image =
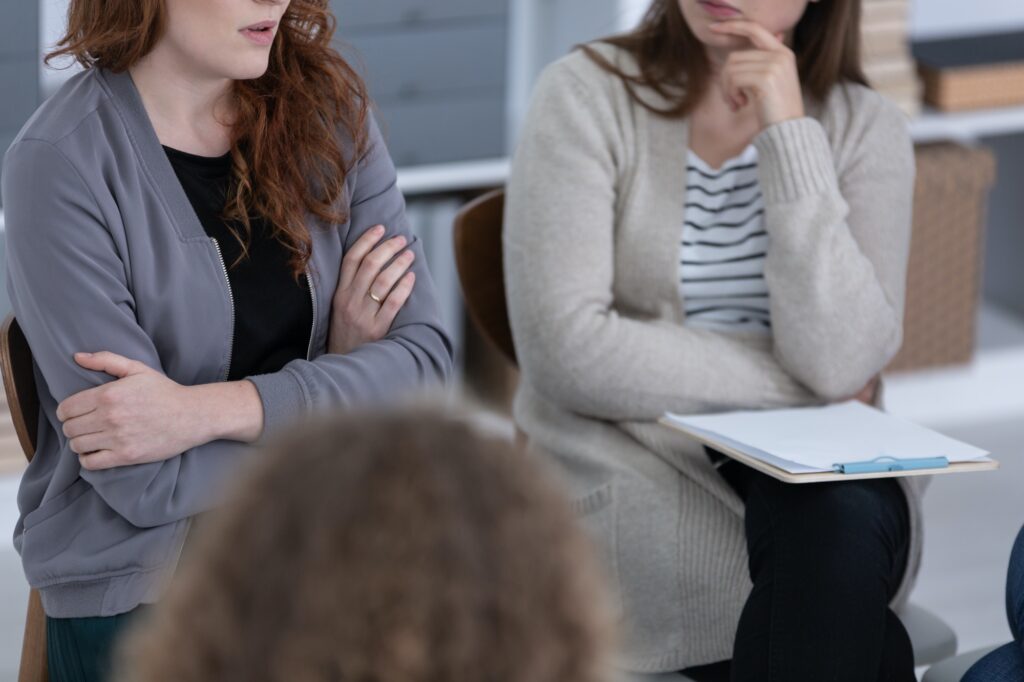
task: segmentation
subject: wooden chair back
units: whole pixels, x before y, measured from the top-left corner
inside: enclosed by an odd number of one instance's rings
[[[27,341],[14,316],[9,314],[0,328],[0,367],[10,414],[25,457],[30,463],[35,453],[39,413],[39,400],[35,382],[32,353]],[[27,612],[18,682],[49,682],[46,647],[46,620],[38,591],[33,589],[30,594]]]
[[[502,237],[505,192],[500,188],[479,197],[461,208],[454,219],[454,249],[457,269],[468,313],[472,321],[485,338],[497,348],[513,365],[518,365],[508,317],[503,270]]]

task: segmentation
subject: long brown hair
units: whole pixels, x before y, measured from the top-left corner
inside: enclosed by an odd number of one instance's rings
[[[605,38],[600,41],[616,46],[631,55],[638,64],[639,73],[629,72],[609,60],[591,46],[581,46],[586,54],[601,67],[621,78],[633,99],[650,110],[671,117],[684,117],[691,113],[710,85],[710,65],[703,45],[690,29],[684,17],[678,0],[654,0],[637,28],[627,34]],[[822,102],[834,86],[843,81],[868,85],[860,62],[860,0],[822,0],[809,3],[793,32],[792,48],[796,56],[801,84],[815,101]],[[661,106],[646,101],[637,90],[637,86],[650,88],[669,104]]]
[[[121,680],[128,682],[212,682],[216,680],[246,680],[250,682],[423,682],[488,680],[495,682],[605,682],[609,677],[613,625],[596,561],[567,503],[530,454],[504,440],[483,436],[461,421],[431,410],[410,413],[333,416],[294,431],[267,450],[224,508],[205,520],[167,595],[120,646]]]
[[[242,247],[242,258],[247,254],[252,235],[251,216],[261,215],[273,229],[273,236],[287,248],[296,280],[303,272],[310,257],[312,242],[305,219],[307,214],[327,225],[347,220],[343,183],[355,162],[365,149],[368,108],[366,89],[360,77],[331,46],[336,21],[328,8],[328,0],[292,0],[281,20],[266,73],[257,80],[235,81],[232,93],[237,114],[231,138],[232,176],[223,217]],[[102,67],[114,72],[125,71],[150,52],[163,34],[166,20],[164,0],[70,0],[67,31],[46,59],[47,64],[57,57],[70,56],[86,68]]]

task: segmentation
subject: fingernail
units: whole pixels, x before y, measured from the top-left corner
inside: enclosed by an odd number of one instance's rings
[[[92,357],[93,354],[89,352],[78,352],[74,355],[78,356],[87,357]]]
[[[373,227],[373,234],[378,236],[384,234],[385,230],[384,226],[380,225]]]

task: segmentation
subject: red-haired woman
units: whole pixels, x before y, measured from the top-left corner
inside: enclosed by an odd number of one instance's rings
[[[588,46],[550,67],[538,82],[509,185],[505,246],[510,315],[523,377],[516,400],[516,419],[533,442],[564,464],[588,523],[608,549],[631,633],[625,664],[636,671],[667,671],[732,660],[732,679],[764,682],[914,680],[913,657],[907,633],[892,609],[910,593],[920,557],[919,482],[889,480],[789,486],[657,426],[659,415],[807,405],[850,399],[876,400],[878,376],[900,345],[914,172],[913,153],[904,115],[866,85],[858,61],[860,0],[655,0],[637,31]]]
[[[250,454],[252,443],[307,414],[339,406],[384,402],[447,380],[452,356],[419,244],[410,235],[392,164],[369,111],[364,85],[330,46],[334,23],[323,0],[71,0],[68,31],[52,56],[69,55],[86,67],[38,110],[20,133],[4,159],[3,190],[9,260],[8,284],[15,313],[33,350],[42,409],[36,456],[22,479],[16,540],[30,584],[39,589],[47,615],[51,673],[59,680],[100,679],[110,641],[137,606],[157,601],[179,555],[193,517],[214,505],[218,488]]]

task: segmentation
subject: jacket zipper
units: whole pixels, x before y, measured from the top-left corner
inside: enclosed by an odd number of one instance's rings
[[[216,248],[221,265],[228,291],[231,314],[231,319],[228,357],[228,361],[221,380],[226,381],[230,373],[233,348],[235,320],[235,306],[227,268],[218,241],[214,238],[210,238]]]
[[[308,361],[312,359],[313,346],[315,335],[317,316],[317,304],[314,285],[307,266],[305,273],[308,284],[312,306],[312,323],[306,359]]]

